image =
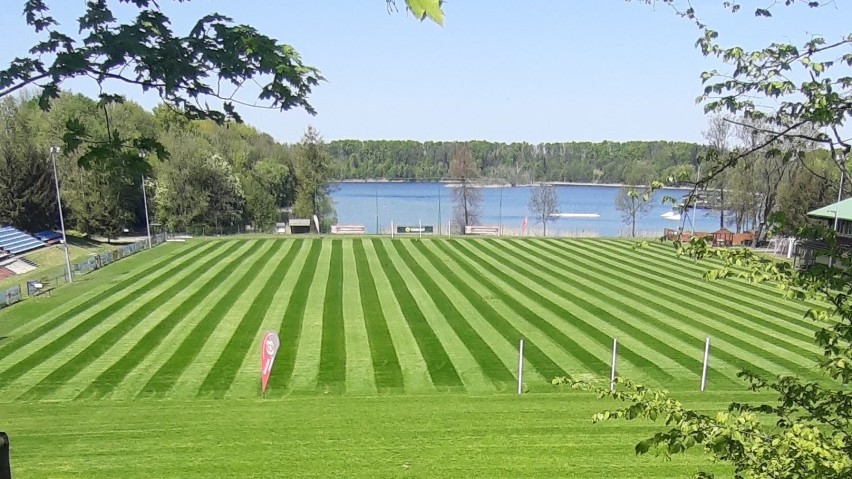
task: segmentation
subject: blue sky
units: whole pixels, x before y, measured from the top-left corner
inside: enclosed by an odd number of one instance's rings
[[[194,0],[183,4],[162,1],[178,32],[186,32],[198,17],[216,10],[297,48],[306,63],[319,68],[328,80],[315,89],[310,101],[319,113],[313,117],[301,111],[278,112],[240,109],[247,122],[283,141],[296,142],[308,124],[314,124],[327,139],[383,139],[529,141],[674,140],[699,141],[708,120],[694,100],[701,90],[700,72],[718,66],[694,48],[697,30],[666,7],[616,0],[514,0],[450,0],[445,5],[445,26],[418,22],[403,12],[388,14],[383,0],[353,1]],[[775,7],[775,18],[758,20],[748,11],[733,16],[719,7],[723,0],[701,0],[693,2],[703,19],[718,31],[726,44],[759,47],[771,41],[800,41],[815,33],[834,38],[849,31],[843,19],[852,18],[852,5],[840,2],[818,9]],[[0,45],[0,62],[25,54],[37,39],[8,5],[0,21],[5,40]],[[73,21],[82,11],[82,0],[48,0],[69,31],[76,32]],[[132,89],[120,91],[150,109],[158,99]],[[92,82],[76,81],[66,87],[92,96],[98,92]],[[23,0],[8,0],[9,4],[23,5]]]

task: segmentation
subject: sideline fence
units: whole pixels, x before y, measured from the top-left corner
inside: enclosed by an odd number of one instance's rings
[[[52,289],[68,282],[64,265],[45,270],[35,282],[29,281],[24,285],[15,285],[0,292],[0,309],[30,298],[43,294]],[[148,239],[134,243],[124,245],[112,250],[94,254],[85,259],[71,265],[71,271],[72,277],[79,277],[119,260],[147,249]],[[151,237],[152,247],[165,242],[167,237],[164,232]],[[36,282],[40,284],[40,287],[34,286]]]

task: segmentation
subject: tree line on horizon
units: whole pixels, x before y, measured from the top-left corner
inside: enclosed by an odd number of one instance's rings
[[[144,176],[152,220],[174,232],[238,232],[246,226],[268,232],[279,219],[279,209],[292,207],[295,217],[320,216],[325,229],[337,221],[328,188],[331,181],[349,179],[463,180],[471,185],[480,183],[530,184],[557,181],[642,185],[661,178],[679,178],[681,185],[698,176],[706,146],[693,143],[657,141],[532,143],[383,141],[337,140],[326,143],[312,127],[299,144],[283,144],[247,124],[188,119],[179,111],[162,105],[149,112],[133,102],[102,103],[78,94],[63,94],[43,111],[32,97],[4,98],[0,107],[0,120],[6,126],[0,134],[0,221],[31,232],[56,227],[58,218],[49,149],[60,142],[68,125],[82,124],[92,145],[118,138],[150,137],[162,145],[164,151],[139,149],[87,163],[82,148],[57,155],[57,165],[68,226],[84,234],[114,239],[126,228],[139,229],[144,225],[142,182]],[[720,225],[739,231],[754,229],[764,231],[769,215],[780,210],[786,214],[788,233],[807,223],[806,212],[830,202],[837,176],[827,153],[814,148],[805,160],[796,164],[760,154],[719,176],[709,185],[725,192]],[[716,149],[731,144],[737,131],[714,119],[704,136]],[[459,225],[476,224],[475,190],[466,190]],[[464,169],[454,168],[453,160],[463,154],[467,159]],[[145,161],[133,161],[141,154]]]
[[[475,160],[481,177],[514,185],[545,181],[604,183],[634,183],[676,175],[696,165],[704,146],[695,143],[666,141],[590,142],[566,142],[546,143],[471,141],[352,140],[335,140],[328,143],[328,150],[334,162],[336,178],[342,180],[365,179],[400,179],[430,181],[453,178],[449,168],[454,154],[459,148],[466,148]]]

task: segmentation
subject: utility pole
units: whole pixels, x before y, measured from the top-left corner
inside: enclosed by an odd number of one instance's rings
[[[50,150],[55,182],[57,201],[59,212],[60,222],[63,240],[65,261],[66,265],[66,278],[69,283],[73,283],[73,278],[72,278],[66,233],[64,222],[64,215],[62,209],[61,197],[60,193],[56,163],[56,155],[59,151],[59,147],[51,145]]]
[[[147,196],[145,184],[146,179],[144,173],[141,178],[142,182],[141,184],[143,196],[143,201],[145,216],[147,235],[148,245],[148,249],[151,249],[153,247],[150,225],[149,215],[147,201]],[[145,151],[140,151],[139,154],[140,159],[144,161],[145,155]]]

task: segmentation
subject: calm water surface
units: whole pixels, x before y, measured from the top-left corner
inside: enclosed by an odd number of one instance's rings
[[[441,183],[377,183],[339,183],[333,186],[332,195],[340,224],[356,224],[365,225],[368,233],[375,233],[378,229],[385,233],[389,232],[391,221],[396,225],[432,225],[446,235],[448,221],[452,216],[452,187]],[[548,224],[548,235],[589,236],[627,236],[630,232],[629,225],[622,220],[622,214],[615,208],[615,198],[619,188],[610,186],[592,186],[569,185],[556,187],[560,213],[598,214],[598,218],[559,218]],[[529,233],[541,232],[541,225],[535,224],[528,210],[531,187],[482,187],[482,212],[480,225],[502,225],[506,234],[518,234],[524,217],[529,217]],[[661,204],[662,197],[668,195],[679,198],[685,194],[684,190],[658,190],[651,213],[637,220],[637,236],[660,236],[665,228],[678,228],[682,222],[665,219],[661,215],[671,211],[671,204]],[[719,213],[699,210],[695,219],[695,231],[715,231],[719,224]],[[687,220],[686,230],[693,228]]]

